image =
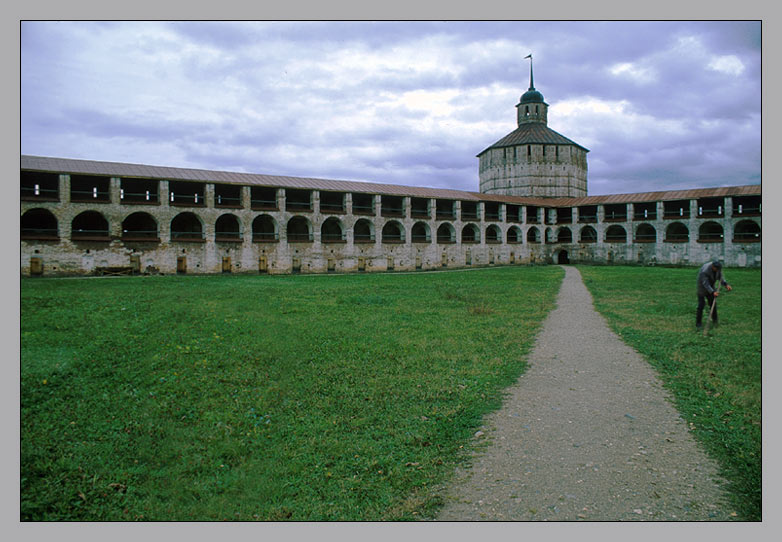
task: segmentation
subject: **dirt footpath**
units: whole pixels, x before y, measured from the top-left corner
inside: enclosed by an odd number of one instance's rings
[[[620,340],[594,309],[592,299],[575,267],[565,267],[566,273],[555,308],[545,322],[529,358],[530,368],[510,390],[502,409],[487,418],[482,437],[490,440],[489,447],[475,455],[470,470],[457,472],[452,484],[443,490],[446,503],[438,519],[449,521],[495,520],[572,521],[652,520],[657,521],[729,520],[736,519],[720,488],[716,464],[705,455],[695,442],[682,418],[672,405],[654,370],[632,349]]]

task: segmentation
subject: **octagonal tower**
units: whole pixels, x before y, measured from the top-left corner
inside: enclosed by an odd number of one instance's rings
[[[480,193],[536,197],[581,197],[587,195],[587,149],[547,127],[548,104],[544,100],[542,94],[534,88],[531,55],[530,56],[530,85],[516,106],[518,128],[478,154]]]

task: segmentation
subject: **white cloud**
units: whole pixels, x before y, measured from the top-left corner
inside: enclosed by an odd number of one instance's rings
[[[627,78],[635,82],[642,84],[654,83],[657,79],[656,72],[651,68],[641,66],[636,63],[628,62],[613,64],[609,69],[609,72],[614,76]]]
[[[610,142],[618,143],[620,139],[625,146],[653,140],[671,140],[685,135],[690,132],[685,119],[669,119],[638,113],[628,100],[607,100],[591,97],[577,99],[565,100],[552,105],[549,114],[549,125],[565,134],[570,138],[594,151],[596,146]]]
[[[708,65],[708,68],[729,75],[740,75],[745,69],[744,65],[738,57],[734,55],[726,55],[712,58]]]

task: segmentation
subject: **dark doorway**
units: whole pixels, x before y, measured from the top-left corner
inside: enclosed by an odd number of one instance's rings
[[[558,264],[568,264],[570,263],[568,253],[566,250],[563,250],[558,253]]]

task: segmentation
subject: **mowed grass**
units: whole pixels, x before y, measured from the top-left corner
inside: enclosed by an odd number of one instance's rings
[[[761,520],[761,270],[727,268],[724,275],[734,289],[729,293],[723,289],[717,303],[720,325],[706,336],[695,332],[696,288],[697,268],[579,267],[583,279],[593,296],[597,310],[604,315],[613,329],[652,363],[675,398],[676,405],[703,446],[720,464],[740,516],[746,520]],[[704,324],[708,316],[704,311]]]
[[[171,276],[74,279],[22,279],[21,286],[21,520],[404,520],[431,517],[440,503],[434,489],[465,459],[483,415],[501,406],[502,392],[524,371],[524,359],[546,314],[552,307],[564,273],[557,267],[511,267],[440,273],[315,276]]]

